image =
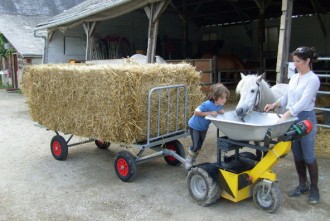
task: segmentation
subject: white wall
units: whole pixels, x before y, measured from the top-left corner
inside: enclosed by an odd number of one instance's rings
[[[48,63],[68,63],[72,59],[81,60],[85,60],[85,45],[86,40],[84,32],[82,26],[78,26],[72,29],[68,29],[65,33],[59,31],[55,31],[49,43],[48,50]]]

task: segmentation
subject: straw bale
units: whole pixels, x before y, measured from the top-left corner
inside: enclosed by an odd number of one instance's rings
[[[315,150],[317,155],[324,157],[328,157],[330,153],[330,143],[329,141],[330,129],[319,127],[318,130],[316,140]]]
[[[147,107],[149,90],[158,86],[181,84],[187,85],[188,91],[188,120],[195,108],[205,97],[200,90],[199,74],[192,65],[184,64],[123,64],[101,65],[73,64],[54,64],[52,65],[37,65],[26,67],[23,74],[23,92],[27,97],[31,117],[35,121],[51,130],[118,143],[123,142],[129,144],[143,142],[147,135]],[[167,133],[166,128],[166,122],[170,122],[171,131],[175,129],[175,113],[176,102],[180,103],[179,114],[179,128],[183,128],[185,123],[183,119],[183,91],[179,91],[178,102],[176,98],[176,92],[170,91],[170,96],[163,94],[160,104],[161,110],[161,134]],[[152,97],[151,122],[151,130],[155,135],[158,107],[157,94]],[[167,108],[168,101],[172,107]]]

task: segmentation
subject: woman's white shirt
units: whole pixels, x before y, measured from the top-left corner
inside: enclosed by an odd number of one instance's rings
[[[286,105],[286,109],[288,109],[292,116],[297,116],[300,112],[305,111],[310,111],[314,109],[315,105],[316,95],[319,89],[320,85],[320,81],[317,75],[312,71],[311,71],[303,75],[297,74],[291,77],[289,84],[289,89],[286,95],[279,99],[282,108]]]

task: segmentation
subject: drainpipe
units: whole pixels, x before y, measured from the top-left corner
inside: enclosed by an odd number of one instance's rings
[[[42,61],[43,64],[47,64],[48,62],[48,41],[46,36],[42,35],[38,35],[36,30],[34,30],[34,37],[38,38],[42,38],[43,39],[45,44],[44,43],[44,47]]]

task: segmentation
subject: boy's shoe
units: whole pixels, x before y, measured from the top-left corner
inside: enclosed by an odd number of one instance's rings
[[[192,167],[195,160],[194,161],[194,157],[189,154],[188,155],[186,159],[185,165],[185,169],[188,170]]]

